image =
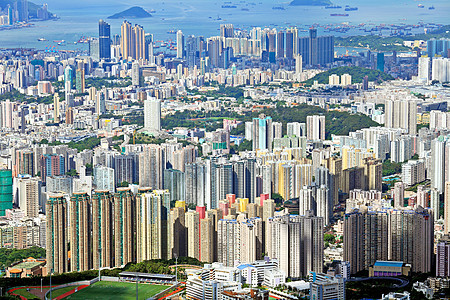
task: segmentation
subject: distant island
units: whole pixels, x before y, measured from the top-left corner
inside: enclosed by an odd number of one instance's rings
[[[152,15],[146,11],[146,10],[141,7],[135,6],[121,12],[120,12],[108,17],[108,19],[118,19],[129,18],[133,19],[140,18],[145,18],[152,17]]]
[[[329,0],[292,0],[289,5],[292,6],[323,6],[332,5],[332,2]]]

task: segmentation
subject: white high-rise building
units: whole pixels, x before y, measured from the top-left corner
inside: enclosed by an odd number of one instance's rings
[[[306,125],[305,123],[293,122],[291,123],[287,123],[287,136],[294,136],[294,135],[298,137],[306,136]]]
[[[344,86],[348,86],[352,84],[352,76],[349,74],[345,74],[341,75],[341,85]]]
[[[301,74],[303,70],[302,69],[302,57],[301,55],[297,55],[296,57],[295,55],[295,75],[296,75],[298,79]]]
[[[279,261],[279,267],[287,276],[296,278],[307,276],[311,272],[322,272],[323,268],[323,218],[313,216],[311,211],[305,216],[293,216],[288,214],[281,216],[276,216],[268,220],[269,225],[268,228],[270,236],[270,243],[266,245],[269,257]]]
[[[412,99],[405,100],[385,100],[385,127],[390,128],[400,128],[407,129],[409,134],[414,135],[417,133],[417,102]]]
[[[340,85],[340,77],[338,75],[334,74],[333,74],[329,76],[329,85],[336,86]]]
[[[450,182],[446,182],[445,184],[444,191],[444,230],[446,234],[449,234],[450,232]]]
[[[307,116],[307,139],[310,140],[325,140],[325,116],[314,115],[312,116]]]
[[[178,30],[176,35],[177,49],[177,58],[183,58],[184,46],[184,36],[181,30]]]
[[[419,81],[426,84],[427,83],[428,83],[430,76],[430,58],[428,57],[421,57],[419,58],[418,67],[418,81]]]
[[[113,168],[109,168],[104,166],[99,165],[94,167],[93,171],[94,179],[94,186],[95,186],[97,190],[102,190],[102,191],[106,190],[111,192],[112,194],[115,190],[115,173]]]
[[[150,132],[151,133],[158,133],[161,129],[161,102],[160,100],[155,98],[156,97],[149,97],[148,99],[144,101],[144,129]]]
[[[394,206],[395,208],[404,207],[404,192],[405,190],[403,182],[396,182],[394,186],[393,195]]]
[[[433,58],[432,65],[432,81],[437,81],[441,83],[450,81],[450,59],[446,58],[438,57],[440,58]]]

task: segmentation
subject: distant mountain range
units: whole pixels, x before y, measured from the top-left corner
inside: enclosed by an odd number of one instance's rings
[[[333,3],[329,0],[292,0],[289,5],[294,6],[325,6],[330,5]]]
[[[139,18],[145,18],[152,17],[152,15],[146,11],[146,10],[141,7],[135,6],[113,15],[108,17],[108,19],[121,19],[128,18],[132,19]]]

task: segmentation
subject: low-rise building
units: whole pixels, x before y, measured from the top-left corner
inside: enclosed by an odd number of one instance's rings
[[[46,263],[46,259],[36,259],[32,257],[27,258],[22,261],[16,262],[6,269],[6,277],[11,278],[24,278],[38,276],[47,276]]]
[[[369,277],[379,277],[404,276],[409,276],[411,269],[411,265],[404,263],[400,261],[376,261],[374,265],[369,267]]]

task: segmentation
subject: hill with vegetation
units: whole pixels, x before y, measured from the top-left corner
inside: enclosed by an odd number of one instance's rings
[[[356,131],[366,127],[379,126],[379,124],[366,115],[355,114],[351,114],[347,112],[331,111],[327,111],[319,107],[303,104],[295,107],[288,107],[278,106],[280,107],[266,109],[261,112],[255,113],[253,117],[257,117],[258,114],[261,113],[272,117],[273,121],[278,122],[282,122],[284,130],[287,126],[286,123],[293,122],[298,122],[305,123],[307,116],[314,115],[324,115],[326,119],[325,125],[326,131],[326,138],[330,139],[332,135],[346,135],[350,132]]]
[[[426,40],[434,38],[450,38],[450,25],[446,25],[438,29],[431,31],[426,34],[419,34],[412,36],[388,36],[368,35],[341,37],[335,37],[335,46],[350,47],[357,47],[366,48],[377,51],[383,51],[387,52],[396,51],[411,51],[411,48],[404,46],[403,43],[405,41],[418,40]]]
[[[144,9],[141,7],[135,6],[120,12],[108,17],[108,19],[119,19],[128,18],[132,19],[141,18],[146,18],[151,17],[153,16]]]
[[[327,0],[292,0],[289,5],[294,6],[324,6],[331,5],[332,3],[331,1]]]
[[[339,76],[344,74],[348,74],[352,76],[352,83],[361,83],[364,77],[368,76],[369,81],[373,81],[380,80],[385,81],[394,79],[392,76],[386,73],[376,70],[352,66],[353,67],[339,67],[331,69],[325,72],[320,73],[308,80],[303,82],[308,86],[310,86],[317,80],[319,84],[329,84],[329,76],[335,74]]]

